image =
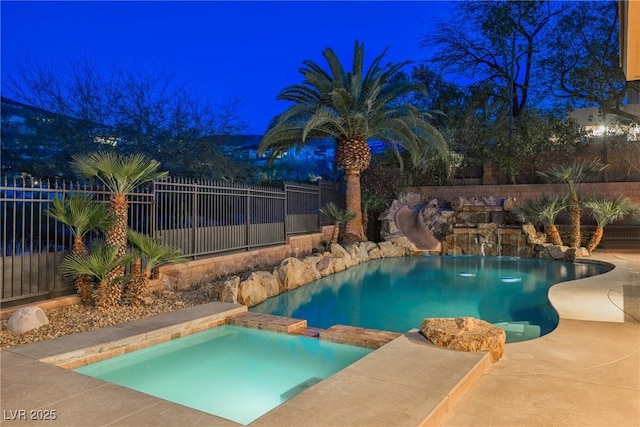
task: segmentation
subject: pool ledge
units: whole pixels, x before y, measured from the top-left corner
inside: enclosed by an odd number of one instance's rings
[[[629,302],[625,306],[625,286],[638,280],[640,273],[638,266],[639,257],[630,255],[628,259],[613,254],[597,253],[593,258],[578,258],[576,262],[597,263],[613,267],[611,271],[598,275],[557,284],[551,287],[548,294],[549,300],[561,319],[620,323],[624,323],[626,319],[625,312]],[[635,279],[631,276],[635,275]]]
[[[298,395],[254,421],[251,426],[297,425],[318,426],[332,425],[365,426],[438,426],[463,398],[471,387],[482,377],[492,364],[490,355],[486,352],[470,353],[439,348],[433,345],[417,332],[409,332],[397,338],[334,375]]]
[[[214,302],[166,314],[143,319],[88,332],[61,337],[54,340],[50,340],[18,347],[8,350],[45,363],[66,369],[72,369],[119,355],[127,353],[224,324],[229,316],[246,312],[248,307],[240,305]]]

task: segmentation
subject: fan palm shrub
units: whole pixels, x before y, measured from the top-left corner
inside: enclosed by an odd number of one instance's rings
[[[149,284],[152,272],[154,268],[168,261],[175,262],[180,262],[185,260],[179,258],[180,250],[162,244],[159,239],[156,239],[129,229],[127,235],[129,243],[138,251],[134,255],[134,261],[132,265],[130,277],[125,289],[125,297],[130,305],[138,305],[142,304],[149,293]],[[143,258],[145,267],[143,271],[142,264]]]
[[[334,228],[330,242],[332,245],[338,242],[339,235],[340,231],[340,227],[345,224],[352,219],[356,215],[352,212],[348,211],[339,208],[334,202],[330,202],[324,207],[320,208],[320,212],[326,219],[334,224]]]
[[[633,205],[628,197],[618,196],[613,199],[608,199],[601,197],[596,197],[584,202],[583,206],[590,211],[592,217],[596,220],[597,226],[587,245],[587,249],[590,253],[598,246],[604,234],[604,227],[613,222],[628,216],[638,217],[638,208]]]
[[[97,179],[110,191],[109,207],[114,219],[113,223],[106,231],[105,240],[108,245],[118,248],[118,256],[123,258],[126,253],[127,229],[128,195],[138,186],[150,181],[167,177],[167,172],[159,171],[160,163],[139,154],[128,156],[109,151],[102,151],[86,154],[77,154],[73,156],[71,166],[79,175],[87,179]],[[113,277],[122,276],[124,272],[124,266],[119,266],[111,273]]]
[[[590,162],[586,160],[576,161],[568,165],[553,165],[549,170],[537,173],[550,182],[566,184],[568,192],[568,206],[567,208],[569,216],[570,238],[569,246],[576,248],[580,247],[581,241],[581,233],[580,228],[581,214],[579,194],[579,188],[581,183],[593,176],[604,171],[608,166],[601,163],[597,158]]]
[[[291,102],[290,106],[271,121],[257,151],[262,154],[270,150],[272,160],[294,147],[299,148],[316,138],[333,138],[336,143],[336,164],[345,171],[346,185],[346,209],[355,215],[346,224],[345,241],[365,241],[362,220],[360,174],[370,165],[371,153],[368,141],[374,139],[387,143],[397,154],[402,146],[416,162],[425,145],[431,145],[444,156],[447,152],[447,144],[436,128],[429,123],[430,114],[404,102],[413,94],[423,94],[426,90],[424,85],[393,78],[409,62],[381,65],[387,50],[375,58],[366,70],[364,64],[364,46],[356,40],[354,48],[352,68],[347,71],[333,50],[328,47],[322,52],[329,69],[309,60],[303,61],[303,66],[299,70],[303,77],[303,83],[287,87],[280,92],[277,99]]]
[[[88,252],[81,254],[71,254],[66,256],[62,261],[61,268],[63,274],[70,277],[87,276],[95,278],[98,282],[97,291],[94,295],[93,300],[95,306],[101,309],[112,309],[116,307],[120,304],[122,293],[122,277],[112,278],[110,274],[113,270],[122,267],[131,261],[133,257],[129,254],[122,257],[118,255],[119,247],[110,245],[102,241],[97,240],[92,243]]]
[[[112,218],[104,205],[96,202],[91,197],[83,195],[75,195],[62,199],[57,198],[52,200],[52,206],[48,208],[47,213],[49,216],[66,225],[73,237],[72,254],[77,255],[87,255],[87,249],[84,240],[87,234],[93,231],[104,231],[112,224]],[[75,284],[80,301],[86,305],[92,304],[92,280],[90,276],[86,275],[80,275],[75,278]]]
[[[562,198],[557,196],[553,197],[543,195],[542,198],[536,201],[532,200],[527,200],[523,208],[523,213],[527,219],[529,219],[536,223],[541,223],[544,227],[545,232],[550,242],[555,245],[561,245],[563,244],[555,222],[558,214],[567,208],[566,198]]]

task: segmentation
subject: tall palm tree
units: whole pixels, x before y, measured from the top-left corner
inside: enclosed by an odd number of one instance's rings
[[[525,216],[535,222],[541,223],[544,227],[545,232],[551,243],[555,245],[562,245],[562,241],[555,222],[557,215],[564,210],[567,206],[566,198],[561,198],[557,196],[551,197],[543,195],[541,199],[536,201],[531,200],[527,200],[523,208],[523,212]]]
[[[333,202],[329,202],[326,206],[319,209],[320,213],[326,218],[334,224],[334,228],[330,242],[332,245],[338,242],[340,227],[346,223],[350,220],[354,218],[355,214],[352,212],[341,209]]]
[[[581,217],[579,194],[579,190],[580,184],[590,177],[591,177],[605,170],[608,166],[601,163],[598,158],[590,162],[586,160],[576,161],[568,165],[554,165],[547,171],[538,173],[550,182],[562,183],[566,185],[569,195],[568,208],[571,240],[569,243],[571,247],[576,248],[580,247],[581,241],[580,221]]]
[[[87,154],[77,154],[72,157],[71,167],[81,176],[88,179],[98,179],[111,192],[109,206],[114,218],[114,223],[107,229],[105,240],[108,245],[119,248],[118,256],[122,257],[126,254],[127,228],[128,196],[138,186],[150,181],[167,177],[167,172],[159,171],[160,163],[154,160],[148,159],[143,155],[139,154],[128,156],[109,151],[103,151]],[[124,268],[119,267],[112,273],[114,277],[124,274]]]
[[[83,254],[71,254],[66,256],[61,265],[61,269],[64,275],[74,277],[83,275],[95,277],[99,282],[97,290],[97,294],[94,299],[95,304],[98,308],[105,309],[111,309],[119,305],[122,291],[122,285],[119,281],[120,278],[112,279],[109,274],[115,269],[123,266],[132,260],[132,255],[126,255],[123,257],[118,256],[118,247],[112,246],[100,241],[93,241],[89,251]]]
[[[56,220],[66,225],[70,231],[73,237],[72,254],[80,255],[84,255],[88,252],[84,242],[85,236],[92,231],[104,231],[111,225],[112,221],[104,204],[97,203],[90,197],[83,195],[75,195],[62,199],[52,199],[52,206],[47,210],[47,214]],[[75,283],[79,298],[83,304],[88,305],[92,303],[92,281],[90,277],[86,275],[80,275],[75,278]]]
[[[129,229],[127,234],[128,240],[138,251],[131,269],[131,275],[125,291],[125,296],[131,305],[140,305],[149,292],[149,284],[152,270],[159,265],[169,261],[174,262],[181,262],[185,260],[178,258],[181,250],[161,244],[159,240]],[[144,270],[142,270],[142,258],[146,260]]]
[[[403,102],[407,95],[426,92],[424,85],[392,78],[407,62],[381,66],[386,50],[374,59],[368,69],[364,69],[364,46],[356,40],[351,71],[346,71],[333,50],[327,47],[322,53],[328,64],[328,70],[309,60],[303,61],[303,67],[299,70],[304,78],[303,83],[284,88],[276,98],[293,104],[272,120],[260,144],[258,151],[261,155],[269,149],[273,159],[294,147],[299,148],[315,138],[334,138],[336,143],[336,163],[346,173],[346,209],[354,213],[354,218],[346,223],[345,241],[365,241],[362,223],[360,173],[370,165],[371,153],[368,141],[374,139],[387,143],[398,153],[400,147],[405,147],[415,163],[423,145],[431,145],[443,155],[447,152],[447,145],[443,137],[429,122],[429,114]]]
[[[628,216],[638,216],[638,208],[633,205],[628,197],[618,196],[613,199],[609,199],[598,197],[585,201],[582,205],[589,210],[596,221],[597,226],[587,246],[587,251],[592,252],[598,246],[604,234],[604,227],[610,223]]]

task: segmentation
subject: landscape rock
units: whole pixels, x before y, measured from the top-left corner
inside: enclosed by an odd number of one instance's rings
[[[581,248],[577,248],[575,254],[576,257],[588,257],[591,255],[587,248],[583,247],[579,247]]]
[[[238,288],[237,297],[238,303],[251,307],[252,307],[266,300],[267,298],[267,293],[260,279],[260,276],[254,272],[245,280],[240,283]]]
[[[534,245],[539,245],[547,243],[547,237],[545,233],[539,233],[531,223],[527,223],[522,225],[521,229],[525,234],[527,238],[527,243]]]
[[[315,260],[310,260],[305,262],[301,261],[296,258],[291,257],[282,261],[280,265],[275,268],[273,274],[278,277],[280,292],[295,289],[321,277],[321,276],[314,264]]]
[[[334,258],[332,257],[323,257],[316,265],[316,267],[322,277],[325,277],[334,273],[335,273],[334,262]]]
[[[378,243],[379,247],[382,252],[384,258],[396,257],[400,257],[404,256],[404,250],[400,247],[396,245],[389,241],[388,241]]]
[[[368,251],[368,255],[370,260],[379,259],[383,258],[384,255],[383,254],[381,250],[378,246],[376,246]]]
[[[345,248],[338,244],[332,244],[330,248],[331,255],[336,258],[343,258],[346,268],[349,268],[356,264],[349,253]]]
[[[423,335],[435,345],[446,348],[470,352],[485,351],[489,351],[494,362],[499,360],[503,355],[506,339],[506,335],[505,331],[492,325],[485,321],[470,317],[463,317],[461,318],[425,318],[422,323],[420,329]]]
[[[241,280],[239,276],[233,276],[230,278],[225,280],[222,284],[219,291],[219,300],[222,302],[234,303],[238,303],[237,294],[238,296],[238,290]]]
[[[16,311],[9,319],[7,323],[7,328],[12,334],[20,335],[49,323],[47,316],[41,308],[36,306],[31,306],[27,307],[24,307]]]

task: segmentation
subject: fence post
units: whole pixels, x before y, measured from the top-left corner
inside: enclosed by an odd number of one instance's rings
[[[245,187],[246,189],[246,196],[247,200],[246,205],[246,216],[245,225],[246,229],[245,232],[246,246],[248,252],[251,248],[250,246],[251,240],[250,224],[251,222],[250,216],[251,212],[251,190],[249,187]]]
[[[288,214],[288,205],[289,197],[288,184],[285,180],[283,184],[284,196],[284,204],[283,208],[284,220],[284,234],[283,239],[286,243],[287,236],[287,234],[288,226],[287,228]]]
[[[322,232],[321,223],[321,218],[320,209],[322,206],[322,196],[323,186],[321,185],[322,181],[320,180],[319,180],[317,185],[318,185],[319,192],[318,190],[317,208],[317,212],[318,210],[317,217],[317,225],[318,229]]]
[[[191,184],[193,189],[192,214],[192,220],[193,240],[192,253],[194,254],[194,258],[196,260],[198,251],[197,252],[199,238],[198,240],[198,236],[199,234],[197,230],[198,228],[198,208],[199,188],[199,184],[195,182],[191,181],[190,186]]]

